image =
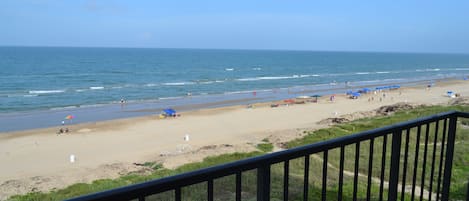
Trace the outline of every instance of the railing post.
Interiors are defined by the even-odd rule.
[[[389,190],[388,197],[388,201],[396,201],[397,199],[397,195],[399,175],[399,168],[400,158],[401,144],[402,130],[397,131],[393,132],[392,137],[391,157],[390,172]]]
[[[261,165],[257,170],[257,201],[269,201],[270,199],[270,164],[266,163],[265,164],[261,164]]]
[[[450,186],[451,174],[453,159],[454,147],[457,122],[457,116],[453,115],[450,118],[448,132],[447,146],[446,150],[445,159],[444,173],[443,180],[443,184],[442,197],[441,197],[443,201],[447,201],[449,198],[449,190]]]

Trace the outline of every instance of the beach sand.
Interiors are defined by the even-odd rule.
[[[202,160],[206,156],[237,152],[246,152],[255,150],[255,146],[267,137],[272,142],[279,144],[302,136],[304,130],[312,130],[327,126],[317,123],[324,119],[359,112],[371,111],[382,106],[402,102],[431,105],[438,104],[447,104],[451,99],[445,95],[449,89],[465,97],[469,95],[469,81],[452,81],[438,82],[428,91],[425,86],[418,86],[385,92],[385,99],[381,93],[364,95],[358,99],[349,99],[344,95],[338,95],[333,103],[329,101],[329,96],[320,97],[318,103],[295,104],[286,106],[279,100],[280,107],[271,108],[270,103],[258,103],[249,108],[244,105],[194,111],[182,113],[182,117],[159,119],[158,115],[74,125],[69,126],[71,133],[56,135],[59,127],[8,133],[0,133],[0,201],[11,195],[34,191],[46,191],[56,188],[62,188],[78,182],[89,182],[102,178],[114,178],[135,171],[145,171],[145,167],[136,164],[152,161],[162,162],[166,168],[173,168],[183,164]],[[72,164],[69,157],[73,154],[77,158]],[[189,141],[184,140],[185,135],[189,135]],[[369,97],[374,97],[374,101],[369,101]]]

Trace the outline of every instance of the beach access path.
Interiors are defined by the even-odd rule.
[[[133,164],[161,160],[165,167],[172,168],[190,162],[202,160],[205,156],[237,151],[252,151],[255,144],[261,143],[262,139],[273,135],[287,140],[299,137],[300,129],[316,129],[325,126],[316,124],[323,119],[357,112],[374,110],[382,106],[402,102],[421,104],[446,104],[450,99],[445,93],[451,90],[465,97],[469,96],[469,81],[438,82],[428,91],[425,86],[417,86],[391,91],[385,91],[386,95],[384,99],[381,93],[364,95],[357,99],[349,99],[342,95],[336,96],[334,103],[327,97],[320,98],[318,103],[297,104],[270,108],[270,103],[259,103],[248,109],[244,106],[235,106],[187,112],[176,118],[159,119],[158,115],[83,124],[70,126],[71,133],[56,135],[58,127],[0,134],[0,201],[10,195],[37,190],[41,191],[64,187],[79,182],[89,182],[102,178],[113,178],[135,169]],[[197,149],[213,145],[229,145],[230,149],[215,149],[198,154]],[[178,157],[181,153],[190,152],[190,156]],[[75,163],[70,163],[70,155],[75,155]],[[189,141],[184,140],[185,135],[189,135]],[[369,101],[369,97],[374,97],[374,101]]]

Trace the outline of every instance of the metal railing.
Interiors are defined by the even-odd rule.
[[[236,201],[242,200],[242,175],[249,171],[253,170],[257,172],[256,192],[255,197],[258,201],[269,201],[272,196],[272,176],[271,172],[273,165],[281,165],[283,192],[279,199],[288,200],[292,196],[289,190],[292,169],[290,167],[293,160],[302,160],[303,167],[302,182],[302,195],[297,195],[303,200],[311,200],[312,188],[310,174],[316,174],[321,171],[311,171],[311,160],[319,161],[323,164],[313,167],[322,170],[319,188],[320,200],[391,200],[448,200],[457,123],[458,117],[469,118],[469,113],[465,113],[452,111],[380,128],[273,153],[190,172],[142,183],[70,199],[70,201],[101,200],[152,200],[149,196],[170,191],[172,199],[178,201],[183,200],[181,189],[194,184],[204,184],[205,200],[214,201],[214,180],[227,176],[234,177],[234,186],[233,196]],[[353,186],[348,194],[346,199],[344,188],[345,184]],[[330,154],[339,159],[329,158]],[[328,179],[333,175],[338,178]],[[365,167],[363,161],[368,163]]]

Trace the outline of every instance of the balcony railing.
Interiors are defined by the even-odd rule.
[[[275,199],[291,200],[291,189],[292,171],[290,163],[295,160],[300,160],[303,165],[300,191],[300,200],[311,200],[312,185],[310,176],[312,168],[322,171],[321,178],[314,182],[320,187],[313,200],[391,200],[448,200],[449,196],[457,125],[458,118],[469,118],[469,113],[456,112],[452,111],[397,124],[325,141],[212,167],[142,183],[70,199],[70,201],[101,200],[156,200],[153,195],[163,193],[170,193],[171,200],[184,200],[182,189],[195,184],[203,184],[204,200],[214,201],[214,181],[227,176],[232,177],[234,189],[231,193],[233,198],[237,201],[243,200],[243,174],[256,171],[253,184],[257,188],[255,196],[251,200],[267,201],[271,199],[273,193],[280,197]],[[272,193],[272,168],[275,164],[277,172],[282,172],[280,182],[283,186]],[[346,181],[350,186],[344,189]],[[315,166],[309,165],[313,159]],[[317,166],[318,161],[323,164]]]

